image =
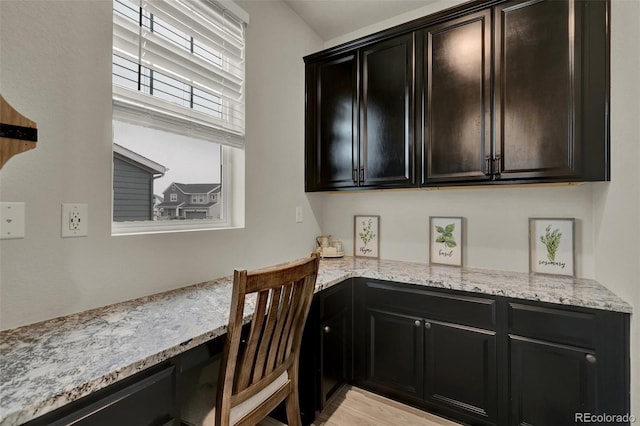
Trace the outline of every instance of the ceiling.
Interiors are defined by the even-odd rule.
[[[351,32],[358,29],[425,6],[435,2],[435,0],[283,0],[325,41]]]

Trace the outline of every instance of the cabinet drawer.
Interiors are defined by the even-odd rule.
[[[427,289],[421,286],[373,281],[365,281],[367,305],[374,306],[392,308],[409,314],[421,316],[430,319],[442,320],[475,327],[489,329],[496,329],[496,301],[489,298],[472,295],[444,292]]]
[[[510,300],[508,304],[508,328],[510,333],[567,344],[590,346],[594,345],[594,337],[598,332],[597,312],[539,303],[535,305]]]

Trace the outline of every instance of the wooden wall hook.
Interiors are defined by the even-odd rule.
[[[37,127],[35,122],[28,119],[17,111],[0,95],[0,170],[8,160],[13,156],[36,147],[37,137]]]

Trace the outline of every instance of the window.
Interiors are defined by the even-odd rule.
[[[231,211],[235,195],[242,196],[241,183],[231,179],[235,167],[242,169],[244,142],[244,96],[245,26],[249,19],[244,11],[229,0],[180,0],[170,1],[113,0],[113,110],[114,114],[113,185],[113,234],[201,229],[236,226],[233,220],[239,213]]]

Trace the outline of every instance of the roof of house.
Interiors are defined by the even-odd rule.
[[[159,173],[164,174],[169,169],[162,165],[122,146],[115,143],[113,145],[113,150],[114,156],[120,158],[133,164],[139,167],[147,169],[151,172],[155,174]]]
[[[165,192],[169,190],[173,185],[180,191],[185,194],[201,194],[205,193],[208,194],[214,192],[219,192],[221,187],[221,183],[206,183],[190,184],[186,184],[174,182],[165,190]]]

